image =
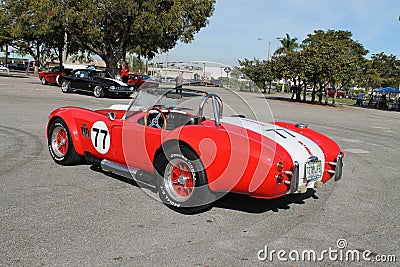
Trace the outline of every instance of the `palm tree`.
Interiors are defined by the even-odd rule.
[[[274,53],[274,55],[278,57],[281,56],[285,58],[286,57],[292,53],[298,48],[301,46],[297,43],[298,38],[291,38],[289,34],[287,32],[285,38],[277,38],[281,43],[282,46],[277,49]],[[282,90],[282,92],[284,92],[285,84],[285,79],[283,79]],[[292,99],[293,99],[295,92],[295,90],[293,90],[293,92]]]
[[[277,38],[281,43],[282,46],[277,49],[274,53],[276,55],[285,55],[291,52],[293,52],[298,48],[301,46],[297,43],[298,38],[291,38],[289,34],[287,32],[285,38]]]

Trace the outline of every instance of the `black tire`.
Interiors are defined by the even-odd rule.
[[[155,165],[159,197],[163,203],[173,210],[185,214],[194,214],[203,212],[209,209],[215,200],[215,195],[209,190],[207,176],[203,164],[195,152],[185,146],[176,146],[165,149],[165,154],[160,154],[155,161]]]
[[[50,154],[53,160],[57,163],[61,165],[75,165],[83,162],[83,158],[79,155],[77,153],[75,150],[70,132],[65,122],[61,119],[57,117],[50,125],[48,129],[48,146]]]
[[[44,76],[43,78],[42,76],[41,81],[42,85],[47,85],[47,82]]]
[[[104,97],[105,95],[104,90],[101,86],[97,86],[95,87],[93,92],[95,97],[98,98]]]
[[[68,93],[72,92],[72,89],[69,81],[63,81],[61,85],[61,89],[63,93]]]

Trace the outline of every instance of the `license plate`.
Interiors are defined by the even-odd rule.
[[[322,170],[321,161],[313,162],[311,161],[306,163],[306,180],[309,181],[314,181],[320,179],[322,176]]]

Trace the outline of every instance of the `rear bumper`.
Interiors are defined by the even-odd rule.
[[[309,184],[304,185],[300,185],[299,163],[297,161],[295,162],[294,163],[294,168],[292,172],[290,172],[291,176],[290,183],[289,181],[290,187],[290,188],[287,194],[304,193],[307,191],[307,188],[320,188],[324,182],[320,181],[315,181]],[[335,171],[329,170],[329,174],[334,174],[334,180],[337,181],[341,180],[342,176],[343,166],[343,153],[339,153],[336,159],[336,162],[329,162],[330,165],[335,166]]]
[[[337,181],[339,181],[342,177],[343,161],[343,156],[340,152],[337,158],[335,172],[335,176],[334,180]]]

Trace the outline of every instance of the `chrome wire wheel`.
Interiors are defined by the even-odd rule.
[[[102,87],[101,86],[97,86],[95,87],[93,92],[95,97],[98,98],[103,97],[104,95],[104,91]]]
[[[195,178],[195,173],[190,163],[181,158],[175,158],[170,161],[167,166],[164,174],[165,188],[168,193],[174,200],[179,202],[183,202],[190,198],[193,192],[195,185],[194,176]]]
[[[49,124],[47,132],[48,139],[47,142],[49,151],[52,158],[55,162],[61,165],[74,165],[84,162],[83,154],[82,156],[77,153],[74,147],[74,143],[71,135],[67,125],[64,120],[60,118],[56,118]]]
[[[51,146],[52,150],[57,157],[61,158],[65,156],[67,154],[68,150],[68,144],[69,146],[68,139],[68,134],[64,128],[60,126],[56,126],[53,131],[52,133],[51,140]]]
[[[165,147],[164,153],[159,153],[155,161],[155,169],[157,180],[158,193],[160,200],[170,208],[184,214],[193,214],[202,212],[208,209],[215,200],[215,194],[212,193],[208,185],[207,175],[204,166],[196,153],[190,148],[184,145],[169,143],[169,147]]]
[[[61,89],[63,93],[69,93],[71,91],[70,86],[70,82],[66,81],[63,81],[62,86],[61,84]]]

